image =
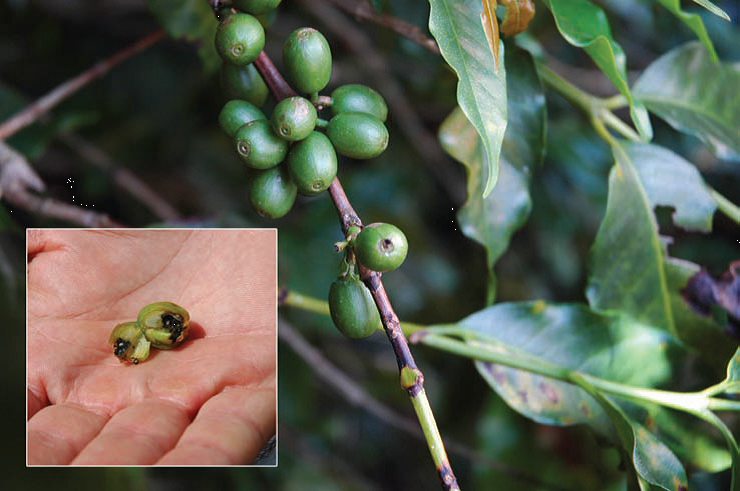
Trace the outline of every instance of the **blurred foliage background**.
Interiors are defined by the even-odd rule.
[[[212,47],[167,38],[117,67],[8,140],[8,144],[25,155],[46,184],[45,196],[99,211],[128,226],[278,227],[280,286],[323,299],[337,273],[339,258],[332,245],[342,238],[334,209],[327,195],[300,199],[287,217],[271,222],[252,213],[245,194],[246,173],[216,121],[223,102]],[[438,126],[455,106],[456,78],[440,57],[382,27],[351,18],[332,2],[285,0],[269,23],[266,50],[279,68],[283,39],[296,27],[311,25],[324,33],[333,49],[334,67],[329,89],[345,83],[367,83],[385,95],[390,107],[388,151],[372,161],[340,161],[339,177],[363,222],[384,221],[399,225],[408,236],[411,251],[404,267],[383,279],[400,319],[424,324],[455,321],[485,305],[487,266],[483,249],[462,235],[454,215],[465,199],[464,169],[444,154],[435,137]],[[75,226],[1,202],[0,296],[10,343],[5,351],[6,422],[11,426],[4,451],[3,489],[53,487],[57,489],[235,489],[328,490],[437,489],[438,483],[424,442],[391,426],[340,395],[285,343],[279,344],[279,468],[252,469],[25,469],[23,417],[24,343],[24,228]],[[493,393],[468,361],[417,347],[415,352],[443,436],[461,443],[448,451],[462,489],[624,489],[619,455],[586,429],[539,426],[511,410]],[[587,253],[604,211],[611,154],[583,117],[557,95],[548,92],[548,143],[545,164],[535,171],[532,184],[533,212],[497,265],[498,301],[528,300],[582,301]],[[0,2],[0,122],[50,89],[161,26],[145,0],[11,0]],[[407,396],[398,386],[396,363],[386,338],[379,334],[359,343],[339,336],[328,318],[288,309],[279,315],[339,370],[397,414],[413,418]],[[598,3],[608,12],[615,38],[626,51],[632,77],[661,54],[693,37],[684,25],[649,0],[605,0]],[[540,8],[529,30],[554,59],[552,67],[581,87],[601,97],[616,92],[583,52],[564,43],[545,8]],[[719,213],[710,236],[667,230],[674,238],[671,254],[700,263],[716,276],[740,255],[737,229]],[[736,203],[740,197],[740,174],[736,164],[717,160],[694,138],[681,135],[654,117],[655,142],[672,149],[696,164],[709,184]],[[721,60],[737,62],[740,57],[740,29],[699,9]],[[121,168],[130,172],[172,206],[175,214],[164,218],[115,182]],[[375,2],[388,13],[427,31],[428,2]],[[716,2],[735,20],[740,14],[737,1]],[[722,477],[707,488],[695,474],[694,489],[722,489]],[[211,15],[203,29],[214,29],[217,21]],[[389,87],[400,94],[389,98]]]

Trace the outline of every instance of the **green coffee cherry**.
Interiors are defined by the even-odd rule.
[[[265,39],[264,29],[256,18],[248,14],[237,13],[227,17],[219,24],[215,38],[215,44],[218,54],[225,61],[237,65],[247,65],[255,60],[264,47]]]
[[[322,34],[315,29],[306,27],[297,29],[290,34],[284,45],[282,55],[287,77],[293,86],[300,92],[311,95],[321,91],[328,83],[331,75],[332,63],[331,52],[328,43]]]
[[[362,265],[371,270],[381,272],[386,272],[394,270],[402,264],[408,252],[408,244],[405,236],[399,228],[391,224],[385,223],[374,223],[364,227],[354,242],[354,249],[357,259]]]
[[[331,318],[339,331],[350,338],[366,338],[382,327],[379,314],[370,292],[357,276],[352,274],[339,278],[333,282],[329,290],[328,300]]]
[[[368,159],[380,155],[387,147],[389,135],[385,125],[377,118],[368,114],[355,112],[342,112],[333,117],[326,128],[326,133],[338,152],[343,155],[357,159]]]
[[[334,90],[331,95],[332,103],[331,110],[334,115],[344,112],[356,112],[369,114],[375,117],[383,123],[387,117],[388,109],[383,97],[377,92],[369,87],[358,84],[350,84],[341,86]]]
[[[224,61],[221,68],[221,85],[227,99],[239,99],[248,101],[258,107],[262,106],[266,101],[269,91],[264,81],[253,64],[249,64],[245,66],[238,66]]]
[[[296,96],[284,99],[278,103],[274,109],[271,120],[273,128],[276,134],[287,141],[297,141],[302,140],[308,136],[313,130],[316,124],[317,118],[317,113],[315,108],[311,102],[303,97]]]
[[[249,185],[249,196],[250,202],[254,210],[262,216],[269,218],[278,218],[283,216],[289,212],[295,200],[297,192],[296,186],[293,182],[285,166],[280,165],[270,169],[258,172],[251,177]]]
[[[255,15],[259,15],[268,13],[277,8],[281,1],[282,0],[233,0],[232,3],[235,8],[244,12]]]
[[[151,343],[153,347],[160,349],[171,349],[180,345],[188,337],[190,317],[188,311],[176,304],[169,302],[158,302],[145,306],[139,313],[137,319],[137,323],[143,331],[146,338]]]
[[[308,137],[293,145],[287,159],[287,166],[299,192],[305,195],[315,195],[327,189],[337,174],[337,158],[333,146],[327,137],[322,133],[314,131]]]
[[[232,138],[239,128],[252,121],[259,120],[265,120],[264,114],[255,106],[251,103],[243,100],[231,100],[226,103],[219,114],[219,123],[222,129]]]
[[[114,354],[121,362],[131,362],[136,364],[147,359],[150,351],[150,343],[145,336],[143,329],[139,326],[137,322],[125,322],[115,326],[109,337],[108,343],[113,346]]]
[[[288,149],[288,145],[286,141],[280,138],[273,132],[269,123],[265,120],[256,120],[246,124],[238,129],[234,136],[234,140],[237,152],[249,167],[256,169],[267,169],[275,166],[284,160]]]

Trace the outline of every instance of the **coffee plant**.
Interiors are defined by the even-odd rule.
[[[279,233],[279,468],[244,471],[115,474],[144,490],[164,478],[184,488],[283,489],[740,490],[740,170],[740,89],[738,7],[732,2],[657,0],[432,0],[428,2],[231,0],[150,0],[142,17],[161,26],[172,40],[153,46],[163,34],[152,34],[38,99],[40,67],[0,69],[0,194],[8,265],[22,247],[22,228],[56,226],[278,227]],[[67,30],[73,22],[27,6],[2,6],[13,22],[3,44],[31,29],[30,39],[43,39],[36,17]],[[139,361],[133,346],[144,338],[130,322],[110,338],[123,359]],[[8,310],[20,311],[20,260],[5,276]],[[71,203],[60,182],[64,173],[83,185]],[[62,39],[64,48],[86,47],[103,33],[91,31],[80,41]],[[52,72],[61,81],[75,72],[62,64]],[[80,168],[79,160],[90,160],[103,169]]]

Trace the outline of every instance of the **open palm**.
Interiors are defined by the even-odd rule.
[[[275,430],[275,233],[271,231],[150,231],[33,231],[29,239],[28,296],[28,464],[249,464]],[[157,301],[170,301],[187,308],[191,317],[191,335],[178,349],[163,351],[152,349],[149,359],[138,365],[119,363],[107,342],[112,328],[120,322],[135,320],[140,307]]]

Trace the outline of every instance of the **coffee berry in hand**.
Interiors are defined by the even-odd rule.
[[[406,237],[398,227],[387,223],[374,223],[364,227],[354,241],[354,250],[357,260],[368,269],[379,272],[389,272],[399,267],[405,259],[408,251],[408,245]]]
[[[253,62],[262,50],[265,43],[265,35],[263,27],[256,18],[251,15],[242,13],[238,13],[227,16],[219,25],[216,33],[215,42],[216,50],[224,61],[237,65],[246,65]]]

